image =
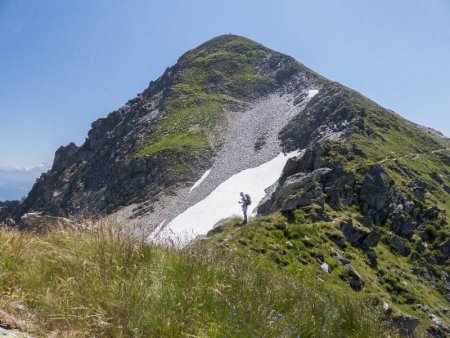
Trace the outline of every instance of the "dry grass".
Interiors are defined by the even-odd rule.
[[[15,322],[16,326],[40,336],[113,337],[178,337],[182,336],[215,337],[221,336],[257,337],[371,337],[380,336],[381,327],[375,314],[363,303],[330,290],[325,290],[311,280],[301,280],[281,271],[257,265],[235,253],[224,254],[205,242],[181,250],[149,244],[142,239],[128,236],[119,228],[107,220],[80,230],[57,230],[41,235],[21,233],[10,230],[0,230],[0,290],[2,294],[0,306],[5,311],[2,320]]]

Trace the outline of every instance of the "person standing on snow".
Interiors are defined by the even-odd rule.
[[[248,207],[251,203],[251,199],[249,195],[242,192],[240,193],[241,199],[238,203],[241,204],[242,209],[244,217],[244,219],[243,224],[247,224],[247,211]]]

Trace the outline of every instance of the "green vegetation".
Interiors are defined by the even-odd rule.
[[[301,65],[291,58],[272,51],[250,40],[241,37],[229,35],[220,37],[207,42],[182,56],[173,70],[171,77],[172,81],[169,87],[165,88],[165,94],[162,100],[160,109],[164,112],[161,119],[154,127],[133,158],[152,156],[164,151],[181,150],[184,154],[193,155],[207,149],[214,149],[221,145],[228,120],[226,107],[243,105],[247,99],[257,97],[267,92],[276,85],[276,76],[268,68],[267,62],[271,57],[277,64],[285,64],[285,71],[295,72],[300,69]]]
[[[226,100],[223,96],[198,93],[180,97],[171,99],[167,104],[167,108],[168,112],[155,127],[151,134],[148,137],[146,141],[147,146],[143,147],[136,155],[136,157],[151,156],[164,150],[181,150],[195,152],[208,148],[215,145],[207,139],[209,135],[214,135],[217,128],[221,127],[226,123],[222,105]]]
[[[406,199],[413,202],[417,211],[436,210],[436,215],[431,217],[419,217],[418,224],[413,226],[414,234],[409,238],[401,238],[391,233],[393,221],[390,217],[382,226],[376,228],[382,235],[382,241],[374,250],[378,258],[379,265],[377,269],[360,267],[362,274],[370,277],[378,283],[365,285],[366,293],[371,289],[390,298],[396,311],[408,313],[426,322],[427,313],[423,309],[424,305],[430,312],[445,318],[445,314],[439,312],[444,307],[448,307],[448,300],[444,297],[448,290],[446,279],[450,272],[448,261],[443,258],[441,248],[450,237],[450,174],[448,170],[450,163],[450,141],[426,129],[416,125],[381,107],[356,92],[348,91],[346,99],[352,109],[357,112],[358,123],[353,126],[352,133],[346,141],[328,141],[323,144],[323,158],[328,162],[343,165],[346,171],[352,173],[360,184],[365,174],[375,164],[381,165],[392,179],[390,195],[399,201]],[[363,213],[358,204],[348,207],[342,206],[342,212],[355,212],[355,217]],[[421,325],[418,336],[425,335],[425,325]],[[362,256],[359,261],[365,261]]]
[[[340,230],[340,221],[346,216],[357,218],[360,213],[349,211],[333,212],[333,221],[312,222],[311,217],[301,215],[301,221],[288,221],[282,216],[276,213],[270,216],[253,219],[248,226],[238,228],[239,220],[229,222],[224,232],[211,238],[218,250],[235,252],[244,259],[273,270],[284,271],[301,280],[306,280],[334,293],[356,298],[370,304],[372,313],[379,313],[384,301],[390,305],[391,316],[395,317],[406,313],[422,320],[416,332],[419,337],[424,335],[429,324],[428,315],[421,311],[421,306],[427,306],[431,312],[443,317],[442,308],[448,304],[445,297],[433,283],[419,278],[414,272],[417,267],[417,262],[413,262],[407,257],[401,257],[390,246],[390,240],[381,241],[373,250],[377,258],[377,264],[373,265],[367,252],[354,247],[347,243],[340,246],[335,243],[336,235],[342,236]],[[353,290],[343,278],[347,268],[339,261],[338,256],[342,257],[351,264],[365,281],[360,291]],[[390,237],[389,232],[384,228],[378,228],[386,240]],[[331,271],[328,273],[321,270],[320,265],[325,262]],[[313,216],[314,212],[308,215]]]
[[[0,230],[0,275],[0,306],[4,311],[0,318],[4,322],[6,312],[21,328],[38,335],[89,337],[95,336],[116,337],[178,337],[182,336],[215,337],[231,336],[244,337],[258,336],[271,337],[279,336],[292,337],[377,337],[390,334],[388,327],[378,321],[377,313],[367,300],[323,283],[313,275],[298,278],[297,273],[286,273],[284,269],[273,268],[272,263],[254,259],[255,254],[243,250],[233,251],[234,243],[217,249],[215,242],[205,241],[183,250],[154,246],[126,236],[114,225],[104,224],[88,230],[74,232],[57,230],[41,236],[6,230]],[[262,224],[256,223],[242,230],[245,238],[247,232],[256,230]],[[266,218],[265,222],[279,224],[279,220]],[[236,234],[240,229],[232,229]]]

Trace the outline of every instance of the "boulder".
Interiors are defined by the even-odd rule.
[[[378,225],[384,222],[388,214],[389,198],[389,189],[392,179],[382,167],[378,165],[375,165],[365,174],[360,191],[360,201],[364,213],[372,216],[377,224]]]
[[[312,204],[312,199],[310,196],[306,196],[301,194],[297,194],[297,195],[290,196],[286,198],[283,202],[281,206],[281,211],[290,211],[303,207],[308,206]]]
[[[210,237],[216,234],[221,233],[225,230],[224,229],[223,225],[218,225],[216,226],[215,226],[210,230],[207,232],[206,237]]]
[[[417,326],[420,324],[420,320],[417,318],[404,314],[399,314],[401,315],[394,316],[393,319],[393,323],[404,333],[409,334],[407,335],[412,335]]]
[[[362,277],[361,276],[351,264],[348,264],[347,266],[348,276],[350,277],[349,282],[351,287],[357,290],[360,290],[364,283],[364,281]]]
[[[318,168],[321,162],[320,157],[320,151],[317,150],[315,151],[311,149],[305,149],[301,154],[295,157],[288,160],[283,170],[282,177],[288,177],[300,172],[311,172]]]
[[[398,235],[401,236],[409,238],[413,235],[415,227],[413,221],[410,217],[403,213],[396,211],[391,215],[392,224],[391,229],[391,230]]]
[[[416,180],[408,184],[407,187],[411,189],[413,192],[416,198],[420,200],[424,200],[427,186],[425,182],[420,180]]]
[[[446,260],[450,258],[450,239],[446,239],[448,240],[442,244],[439,248],[443,256],[444,260]]]
[[[437,220],[439,216],[440,211],[438,207],[434,206],[431,206],[424,210],[423,215],[424,218],[428,220]]]
[[[272,194],[270,198],[266,198],[258,207],[258,214],[266,214],[270,212],[279,209],[283,211],[290,211],[311,205],[314,200],[321,200],[322,194],[323,194],[322,183],[333,170],[329,168],[321,168],[309,173],[302,172],[292,175],[281,180],[278,186]],[[287,172],[291,172],[293,169],[287,169]],[[324,202],[322,198],[322,203]]]
[[[378,265],[377,257],[376,252],[372,250],[368,250],[367,253],[367,255],[369,259],[370,265],[372,268],[376,268]]]
[[[436,326],[439,330],[440,331],[446,334],[450,334],[450,327],[443,322],[442,319],[437,316],[433,314],[431,314],[430,318],[431,320]]]
[[[410,249],[406,247],[402,241],[398,236],[394,236],[393,239],[392,243],[397,252],[402,256],[408,256],[410,252]]]
[[[363,286],[364,282],[363,278],[361,276],[351,264],[346,264],[347,270],[345,273],[340,274],[340,277],[348,283],[353,289],[358,291],[361,290],[362,286]]]
[[[278,191],[278,195],[280,199],[289,195],[302,189],[306,192],[312,190],[321,179],[333,170],[329,168],[321,168],[309,173],[304,173],[302,172],[289,177],[285,181]]]
[[[320,265],[320,266],[322,270],[328,273],[330,272],[330,268],[328,264],[325,262]]]
[[[346,239],[351,245],[365,249],[378,245],[381,236],[376,230],[365,227],[355,224],[351,218],[347,217],[342,220],[340,228]]]

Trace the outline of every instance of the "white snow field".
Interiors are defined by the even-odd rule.
[[[203,182],[207,177],[211,171],[211,169],[210,169],[206,171],[197,182],[196,181],[192,187],[191,187],[189,192],[191,192]]]
[[[308,93],[308,99],[312,99],[313,97],[319,93],[319,90],[309,90]]]
[[[241,208],[238,202],[240,198],[239,194],[241,191],[249,194],[252,199],[252,207],[256,207],[261,200],[265,197],[265,189],[275,183],[279,178],[288,159],[300,153],[296,151],[286,154],[281,153],[271,160],[257,167],[246,169],[232,176],[221,184],[211,193],[205,198],[196,204],[187,209],[172,220],[158,236],[162,240],[170,238],[181,241],[185,244],[200,235],[205,235],[217,222],[228,217],[241,214]]]

